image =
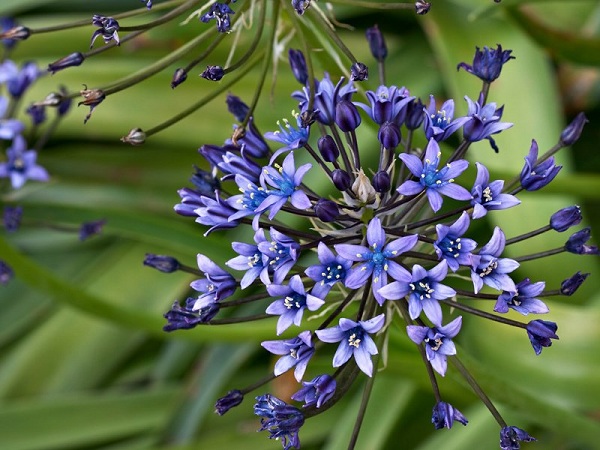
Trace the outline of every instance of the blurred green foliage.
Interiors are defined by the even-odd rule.
[[[203,227],[173,213],[178,189],[186,185],[194,164],[202,165],[196,149],[206,143],[220,144],[230,136],[232,120],[224,105],[225,94],[137,148],[118,141],[133,127],[151,128],[209,93],[216,85],[194,76],[173,91],[169,85],[175,66],[106,99],[84,127],[85,107],[75,108],[54,134],[38,160],[53,176],[48,184],[29,183],[21,190],[4,196],[3,202],[23,204],[27,222],[73,224],[106,217],[104,235],[82,243],[75,236],[30,226],[13,235],[0,235],[0,255],[14,267],[17,278],[0,289],[0,447],[7,450],[122,449],[280,448],[278,443],[268,441],[252,414],[252,397],[221,418],[212,413],[214,401],[232,388],[245,386],[264,376],[273,361],[257,342],[274,337],[274,319],[244,326],[203,327],[169,334],[162,332],[162,315],[175,299],[185,298],[192,276],[180,273],[163,275],[141,265],[145,253],[169,254],[192,266],[198,252],[231,257],[228,243],[237,231],[203,237]],[[574,114],[583,108],[592,121],[574,148],[558,157],[566,167],[552,185],[534,195],[523,195],[521,207],[491,215],[480,235],[500,223],[509,237],[546,224],[550,213],[578,202],[594,232],[600,230],[598,130],[600,7],[597,1],[568,2],[451,0],[435,2],[429,15],[421,17],[410,11],[377,11],[334,4],[336,20],[355,29],[339,28],[343,40],[362,62],[371,63],[363,29],[377,23],[388,41],[387,83],[408,87],[413,95],[455,98],[459,112],[467,112],[463,96],[477,97],[480,82],[455,66],[462,61],[471,61],[475,46],[501,44],[515,55],[491,90],[490,100],[506,105],[504,119],[516,125],[496,139],[502,152],[494,155],[485,143],[473,145],[470,157],[484,160],[494,175],[509,179],[520,170],[532,138],[544,149],[551,147]],[[578,270],[593,274],[574,297],[551,299],[548,319],[558,322],[560,340],[536,358],[524,333],[468,317],[458,340],[460,354],[510,422],[526,429],[541,442],[525,448],[581,450],[597,448],[600,431],[600,353],[594,345],[600,338],[600,285],[597,258],[561,255],[523,265],[518,275],[547,280],[550,289]],[[420,358],[400,328],[390,338],[385,371],[379,373],[358,445],[359,449],[417,449],[497,449],[498,429],[492,418],[452,368],[441,384],[443,394],[469,418],[469,426],[435,432],[429,422],[434,401]],[[61,83],[71,90],[110,83],[156,61],[207,27],[194,20],[187,25],[169,24],[76,67],[38,81],[27,100],[39,100]],[[15,14],[22,24],[33,27],[143,6],[139,1],[3,0],[0,14]],[[362,393],[356,390],[339,406],[307,422],[300,434],[303,449],[344,449]],[[87,50],[92,26],[33,37],[19,45],[14,59],[36,61],[42,66],[74,51]],[[261,130],[268,131],[295,106],[288,93],[297,88],[284,58],[277,62],[276,78],[269,76],[255,116]],[[318,26],[306,26],[308,40],[327,51],[317,53],[316,77],[326,68],[335,79],[349,63],[341,56],[333,57]],[[229,91],[250,102],[260,69],[254,69]],[[563,244],[567,236],[554,234],[528,243],[530,252]],[[292,389],[285,376],[272,384],[272,391],[285,393]],[[228,50],[227,37],[213,60],[225,60]],[[316,359],[315,368],[327,368],[329,359]],[[376,89],[375,75],[362,88]],[[289,45],[301,47],[301,40],[295,35]]]

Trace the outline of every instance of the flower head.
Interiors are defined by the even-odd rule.
[[[24,185],[27,180],[44,181],[48,181],[50,177],[44,168],[37,164],[37,152],[34,150],[27,150],[27,144],[25,140],[21,135],[17,135],[14,139],[11,146],[7,150],[8,161],[0,163],[0,178],[10,178],[13,189],[19,189]]]
[[[7,232],[11,233],[17,231],[20,226],[23,210],[22,206],[7,206],[9,205],[3,207],[2,224]]]
[[[319,339],[324,342],[331,343],[340,342],[333,360],[333,367],[339,367],[345,363],[353,356],[358,367],[368,376],[372,376],[373,366],[371,359],[371,355],[379,354],[377,348],[373,340],[369,335],[377,332],[383,327],[385,320],[385,315],[381,314],[368,320],[355,322],[349,319],[341,318],[338,326],[331,328],[317,330],[316,333]]]
[[[233,277],[226,271],[222,269],[210,259],[202,254],[197,254],[197,261],[198,267],[203,274],[205,278],[193,281],[190,285],[193,289],[201,293],[194,304],[192,309],[195,311],[199,310],[219,301],[231,296],[237,287],[237,283]]]
[[[451,429],[455,421],[459,422],[466,426],[468,421],[464,415],[457,409],[448,403],[440,401],[433,407],[432,422],[436,429],[446,428]]]
[[[554,230],[559,232],[563,232],[573,226],[578,225],[582,220],[581,208],[578,205],[567,207],[562,209],[553,214],[550,219],[550,227]]]
[[[489,173],[486,167],[482,164],[477,162],[477,175],[474,186],[471,191],[472,197],[471,203],[474,208],[472,218],[477,219],[485,216],[488,210],[498,210],[510,208],[521,203],[514,195],[503,193],[504,184],[504,180],[496,180],[489,183]]]
[[[524,315],[531,313],[536,314],[543,314],[549,312],[549,310],[545,303],[537,298],[543,291],[546,283],[542,282],[531,283],[528,277],[516,285],[517,290],[513,292],[504,292],[499,296],[493,310],[500,313],[506,313],[510,308]]]
[[[437,238],[434,244],[435,251],[439,259],[444,259],[450,269],[454,272],[458,270],[460,266],[470,265],[472,252],[477,247],[477,243],[471,239],[462,237],[467,231],[470,222],[468,213],[463,212],[456,222],[450,226],[442,224],[436,225]]]
[[[101,219],[99,220],[91,221],[82,223],[79,230],[79,239],[82,241],[86,240],[91,237],[99,234],[102,232],[103,228],[106,223],[106,219]]]
[[[269,394],[256,397],[256,403],[254,407],[255,414],[261,417],[261,427],[259,431],[269,431],[269,439],[276,439],[281,441],[284,450],[288,450],[292,447],[296,448],[300,448],[300,443],[298,433],[300,428],[304,423],[304,416],[300,410]]]
[[[277,340],[265,341],[261,343],[262,347],[274,354],[283,356],[275,363],[274,376],[279,376],[294,367],[294,376],[299,383],[302,380],[309,361],[314,354],[315,350],[311,341],[311,331],[302,331],[296,338],[285,340]]]
[[[94,15],[92,19],[92,24],[100,28],[93,33],[91,40],[90,48],[92,48],[95,40],[101,35],[106,45],[113,40],[119,45],[120,41],[118,33],[119,27],[119,23],[115,19],[111,17],[107,17],[99,15]]]
[[[318,247],[318,257],[320,264],[313,265],[308,267],[305,272],[307,276],[316,282],[311,292],[316,296],[320,298],[324,298],[336,282],[342,282],[343,283],[352,265],[351,261],[339,255],[336,256],[323,242],[319,242]]]
[[[173,303],[171,309],[164,314],[164,316],[168,322],[163,328],[163,330],[169,332],[178,330],[195,328],[198,324],[207,323],[219,312],[221,306],[217,303],[212,303],[200,308],[193,309],[197,299],[194,298],[188,298],[186,301],[184,306],[182,306],[176,301]]]
[[[444,326],[437,326],[432,328],[414,325],[407,325],[407,333],[409,337],[414,343],[419,344],[423,343],[425,347],[427,359],[435,370],[443,376],[445,375],[447,368],[447,355],[456,355],[456,348],[452,340],[458,333],[462,324],[462,317],[458,317],[451,322]]]
[[[596,255],[600,254],[600,251],[597,246],[589,245],[587,243],[591,237],[591,230],[588,226],[570,236],[565,245],[565,250],[571,253],[583,255]]]
[[[507,258],[499,258],[504,249],[506,240],[503,232],[499,227],[495,227],[492,237],[488,243],[484,246],[478,254],[472,256],[471,275],[475,293],[478,293],[485,284],[500,291],[506,291],[513,292],[517,291],[516,286],[508,274],[519,268],[519,263],[514,260]]]
[[[304,403],[303,407],[306,407],[314,405],[319,408],[330,399],[331,399],[335,392],[336,388],[336,382],[334,378],[326,374],[318,376],[307,382],[303,382],[303,387],[291,396],[292,399],[298,401],[303,401]]]
[[[559,339],[556,333],[558,327],[556,323],[550,321],[538,320],[533,320],[526,325],[527,333],[534,351],[538,356],[542,351],[542,347],[550,347],[552,343],[551,339]]]
[[[451,99],[444,102],[441,108],[437,110],[434,96],[430,95],[430,103],[428,107],[425,111],[424,120],[424,127],[426,138],[429,140],[433,139],[438,142],[446,139],[472,118],[468,117],[462,117],[454,119],[454,100]]]
[[[567,279],[562,282],[560,290],[561,294],[568,296],[573,295],[583,283],[590,274],[588,273],[583,274],[579,271],[574,274],[574,275]]]
[[[554,157],[550,157],[542,162],[538,163],[538,146],[536,141],[532,139],[532,142],[529,153],[525,158],[525,164],[521,172],[520,178],[522,187],[529,191],[535,191],[540,189],[550,183],[556,176],[563,166],[556,166],[554,162]]]
[[[200,17],[200,21],[207,23],[214,19],[216,22],[217,30],[222,33],[230,32],[231,22],[230,15],[235,14],[235,12],[226,3],[215,2],[210,6],[209,11]]]
[[[531,436],[525,431],[517,427],[513,426],[506,426],[501,429],[500,434],[500,446],[501,450],[520,450],[520,441],[527,442],[535,441],[536,439]]]
[[[503,112],[503,107],[497,108],[494,102],[483,105],[483,98],[480,98],[478,102],[473,102],[469,97],[465,96],[468,106],[468,115],[471,119],[464,124],[463,129],[463,134],[465,139],[470,142],[476,142],[484,139],[488,139],[493,149],[497,152],[499,151],[492,137],[491,136],[511,127],[514,124],[506,122],[500,122]]]
[[[223,415],[227,412],[232,408],[239,405],[243,400],[243,395],[241,391],[236,389],[229,391],[227,395],[223,397],[219,398],[215,404],[215,412],[220,415]]]
[[[9,105],[9,101],[7,97],[0,96],[0,139],[5,140],[12,140],[21,133],[25,129],[24,125],[20,120],[14,119],[4,118],[4,117],[8,110]]]

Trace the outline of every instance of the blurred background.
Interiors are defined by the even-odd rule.
[[[174,300],[186,299],[193,276],[183,273],[163,274],[142,265],[145,253],[168,254],[193,267],[198,252],[215,255],[218,263],[233,257],[229,244],[238,231],[215,233],[206,238],[202,226],[173,212],[180,188],[188,185],[194,166],[206,167],[196,150],[203,144],[221,145],[231,134],[234,121],[224,105],[228,91],[251,103],[260,77],[258,66],[199,110],[135,148],[118,140],[133,128],[151,129],[206,96],[220,85],[197,77],[206,64],[192,71],[187,82],[171,90],[173,71],[194,57],[190,55],[150,78],[106,98],[84,126],[87,106],[74,107],[39,154],[38,162],[52,174],[49,183],[28,182],[20,191],[2,190],[1,203],[24,206],[23,226],[16,234],[0,233],[0,256],[14,268],[15,278],[0,289],[0,448],[8,450],[91,449],[277,449],[281,444],[268,440],[252,410],[253,396],[221,418],[213,413],[215,400],[231,389],[248,385],[269,373],[275,360],[259,346],[261,340],[274,339],[274,319],[244,326],[201,327],[170,333],[162,332],[163,316]],[[417,16],[413,10],[387,11],[331,2],[341,38],[359,60],[372,67],[372,77],[359,88],[375,90],[378,84],[374,62],[364,38],[364,29],[378,23],[388,43],[387,83],[407,87],[416,97],[454,98],[460,115],[467,111],[464,95],[476,100],[482,82],[456,67],[459,62],[471,63],[476,47],[501,45],[514,55],[490,90],[490,100],[505,105],[503,120],[516,124],[496,138],[501,153],[495,155],[486,142],[473,144],[467,157],[487,163],[494,179],[510,179],[519,173],[532,139],[536,139],[542,152],[556,144],[561,131],[580,110],[590,119],[579,142],[557,156],[564,169],[553,183],[533,195],[522,194],[520,207],[489,214],[474,230],[476,240],[484,243],[494,225],[501,225],[509,237],[545,225],[554,211],[573,204],[580,205],[594,237],[600,231],[600,127],[600,1],[437,0],[426,16]],[[525,429],[540,441],[523,448],[584,450],[597,448],[600,431],[600,353],[596,345],[600,338],[600,276],[597,257],[562,254],[522,264],[517,275],[545,281],[551,290],[577,271],[593,273],[575,296],[548,298],[549,314],[540,318],[557,322],[560,339],[536,357],[524,332],[468,317],[457,340],[459,354],[510,423]],[[357,448],[364,449],[430,449],[492,449],[498,446],[498,425],[453,368],[440,383],[445,397],[469,418],[469,426],[435,431],[430,421],[434,399],[419,355],[399,327],[391,336],[386,370],[378,375]],[[184,16],[85,62],[37,81],[22,104],[40,100],[63,84],[70,91],[108,85],[152,64],[213,25],[192,21],[182,27]],[[0,16],[11,16],[30,29],[145,7],[136,0],[2,0]],[[299,433],[303,449],[345,449],[361,396],[359,388],[340,404],[306,423]],[[268,74],[254,119],[262,131],[270,131],[297,106],[289,93],[300,88],[289,70],[285,51]],[[34,61],[42,67],[74,51],[86,52],[94,27],[90,26],[37,35],[19,43],[11,57],[19,62]],[[314,44],[315,76],[327,70],[335,81],[350,66],[316,26],[307,38]],[[44,225],[78,226],[83,221],[107,219],[102,234],[81,243],[77,236]],[[520,246],[516,255],[563,245],[570,233],[547,233]],[[233,35],[228,35],[205,64],[224,63]],[[270,385],[271,392],[284,394],[293,388],[285,375]],[[121,25],[142,23],[161,13],[154,10],[145,15],[121,21]],[[329,367],[329,356],[314,360],[315,367]],[[287,46],[300,49],[299,36],[293,36]],[[250,25],[241,45],[254,35]],[[375,135],[365,130],[362,143]],[[326,11],[327,2],[317,2]]]

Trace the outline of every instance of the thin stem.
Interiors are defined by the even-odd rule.
[[[546,232],[552,229],[550,225],[547,225],[543,227],[521,235],[514,237],[510,239],[506,240],[505,245],[509,245],[515,243],[537,236]]]
[[[558,254],[559,254],[565,251],[565,247],[560,247],[554,249],[532,254],[514,258],[513,259],[518,262],[523,262],[537,259]]]
[[[502,317],[479,310],[475,308],[470,307],[460,303],[448,300],[441,300],[439,301],[453,308],[458,309],[472,314],[481,317],[501,323],[508,325],[513,326],[520,328],[526,329],[527,325],[523,323]]]

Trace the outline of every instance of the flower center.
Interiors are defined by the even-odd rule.
[[[453,256],[451,257],[457,258],[460,256],[461,244],[461,238],[457,238],[453,239],[447,235],[438,245],[442,251],[443,254]]]
[[[484,278],[485,276],[489,276],[493,271],[497,269],[498,265],[498,261],[494,258],[485,268],[481,269],[479,269],[479,277]]]
[[[331,282],[335,282],[340,280],[344,278],[346,274],[344,267],[339,264],[335,266],[327,266],[324,272],[320,273],[324,281]]]
[[[411,283],[409,285],[414,294],[418,296],[420,300],[431,299],[434,290],[429,285],[429,281],[427,277],[417,282]]]
[[[485,203],[489,202],[493,200],[493,196],[491,190],[489,186],[488,186],[483,190],[482,194],[483,202]]]
[[[284,298],[284,305],[288,310],[293,309],[300,309],[306,306],[306,296],[296,293],[291,295]]]
[[[430,118],[431,116],[432,125],[439,128],[444,129],[449,125],[450,121],[450,119],[446,116],[446,112],[442,110],[438,110],[437,114],[431,114]]]
[[[348,345],[357,348],[359,348],[362,341],[363,336],[363,332],[362,328],[358,327],[348,331],[349,334],[347,339],[348,341]]]
[[[432,339],[428,338],[425,338],[424,341],[427,345],[429,345],[432,350],[437,351],[441,347],[443,342],[441,338]]]

